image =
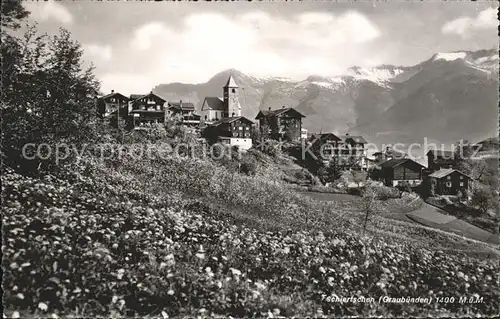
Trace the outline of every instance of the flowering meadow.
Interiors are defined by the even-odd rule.
[[[120,172],[109,169],[108,173],[90,165],[97,172],[73,173],[63,178],[50,175],[38,178],[23,177],[7,167],[4,176],[3,253],[5,314],[12,317],[25,316],[137,316],[172,317],[185,315],[251,317],[358,315],[362,316],[489,315],[498,314],[500,305],[500,281],[498,259],[480,259],[461,254],[455,254],[427,245],[411,245],[409,241],[388,240],[384,233],[361,237],[354,226],[342,223],[325,226],[338,220],[325,210],[309,217],[312,226],[301,230],[296,224],[307,221],[299,206],[308,204],[299,197],[271,200],[281,188],[263,179],[260,196],[270,193],[266,199],[248,195],[255,191],[250,177],[232,176],[240,182],[246,180],[246,188],[233,189],[228,176],[209,174],[211,165],[173,158],[169,165],[149,176],[144,172],[156,169],[150,162],[133,175],[133,167],[121,166]],[[214,209],[199,199],[186,198],[182,192],[184,186],[202,198],[219,198],[251,207],[276,227],[254,227],[236,214]],[[478,303],[379,303],[378,298],[383,297],[451,297],[484,298]],[[374,297],[373,303],[331,302],[336,297]],[[173,185],[177,181],[188,183],[183,174],[190,176],[191,186]],[[185,170],[182,174],[175,161],[181,162]],[[269,211],[264,206],[265,201],[269,201]],[[288,210],[290,217],[282,217]]]

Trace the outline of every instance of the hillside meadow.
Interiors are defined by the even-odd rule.
[[[71,161],[62,169],[35,177],[22,176],[6,166],[4,181],[4,283],[6,314],[10,316],[143,316],[168,317],[190,315],[247,317],[360,315],[364,316],[491,315],[499,312],[499,282],[498,251],[487,245],[442,232],[379,216],[369,225],[367,234],[362,237],[360,226],[361,213],[346,202],[319,202],[300,195],[279,179],[268,177],[273,168],[257,167],[256,174],[251,176],[232,172],[222,165],[208,160],[175,156],[145,159],[127,158],[102,160],[90,155]],[[403,297],[473,297],[478,303],[449,304],[433,302],[426,304],[378,303],[382,296]],[[374,303],[332,302],[333,297],[374,297]]]

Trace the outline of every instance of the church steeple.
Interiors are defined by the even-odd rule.
[[[231,74],[225,86],[223,87],[226,88],[238,88],[238,86],[235,81],[233,77],[232,76]]]
[[[241,116],[241,107],[239,102],[238,93],[239,88],[231,74],[228,80],[223,88],[223,92],[225,111],[227,117]]]

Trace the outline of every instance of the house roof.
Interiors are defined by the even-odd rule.
[[[149,93],[145,94],[131,94],[130,97],[131,100],[138,100],[138,99],[152,95],[153,95],[158,98],[165,102],[167,101],[158,95],[152,92]]]
[[[253,121],[245,117],[241,116],[237,116],[235,117],[227,117],[223,118],[218,121],[211,124],[209,125],[212,126],[218,126],[222,124],[228,124],[238,120],[241,120],[248,123],[253,124]]]
[[[223,87],[225,88],[229,87],[233,88],[237,88],[238,86],[235,81],[233,77],[232,76],[231,74],[225,86]]]
[[[338,141],[339,141],[343,140],[336,135],[332,133],[318,133],[313,135],[313,138],[321,140],[325,140],[326,139],[331,138]]]
[[[301,117],[305,117],[305,116],[293,108],[286,108],[284,107],[280,109],[270,110],[262,110],[257,114],[256,119],[257,119],[263,116],[265,117],[272,116],[276,116],[280,114],[286,113],[290,111],[294,112],[295,113]]]
[[[202,106],[202,110],[206,110],[203,108],[206,104],[208,108],[208,109],[215,110],[221,110],[221,111],[225,109],[223,99],[219,97],[206,97]]]
[[[102,99],[106,99],[113,96],[118,95],[128,100],[128,98],[122,94],[117,92],[114,92],[110,93],[99,98]]]
[[[355,143],[367,144],[367,142],[362,136],[350,135],[346,135],[344,136],[343,137],[344,141],[347,142],[350,140],[351,140]]]
[[[382,163],[379,165],[383,168],[393,168],[402,164],[409,162],[413,164],[416,164],[421,167],[425,167],[419,163],[407,158],[405,159],[392,159]]]
[[[459,173],[460,174],[469,178],[472,178],[466,174],[454,169],[449,168],[447,169],[441,169],[430,174],[429,177],[440,179],[447,176],[452,173],[455,172]]]
[[[195,108],[193,103],[189,102],[182,102],[182,105],[180,101],[178,102],[168,102],[169,109],[170,108],[172,108],[180,110],[181,108],[184,110],[194,110]]]
[[[131,94],[130,97],[131,100],[135,100],[145,95],[143,94]]]
[[[433,155],[436,157],[446,157],[452,159],[455,154],[455,152],[450,150],[430,150],[426,153],[427,157],[429,155]]]

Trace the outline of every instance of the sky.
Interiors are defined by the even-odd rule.
[[[25,2],[25,6],[31,13],[27,23],[37,23],[41,32],[55,35],[60,27],[67,29],[84,48],[86,62],[93,64],[103,92],[108,92],[112,89],[128,94],[142,91],[146,92],[158,84],[175,82],[188,83],[203,83],[219,72],[232,68],[254,76],[278,76],[300,81],[310,75],[336,76],[352,66],[370,67],[382,64],[413,65],[428,59],[436,52],[498,48],[497,23],[497,2],[440,1],[338,2],[313,1],[293,2],[272,1],[250,2],[155,2],[129,1],[69,1]]]

